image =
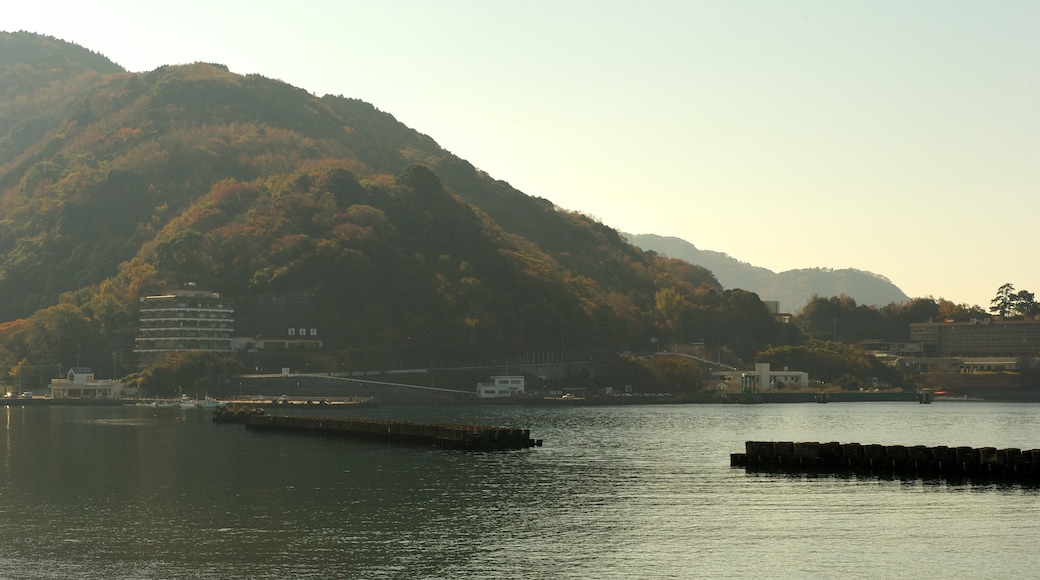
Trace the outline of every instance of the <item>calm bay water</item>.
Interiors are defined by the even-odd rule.
[[[360,416],[427,422],[457,422],[529,428],[545,447],[505,453],[467,453],[295,435],[253,433],[238,425],[213,425],[205,410],[40,406],[0,408],[0,578],[744,578],[748,577],[997,578],[1032,576],[1040,566],[1040,489],[1013,485],[848,477],[751,474],[729,467],[729,458],[747,439],[1040,448],[1040,405],[966,403],[891,403],[530,408],[524,407],[395,407],[348,412]]]

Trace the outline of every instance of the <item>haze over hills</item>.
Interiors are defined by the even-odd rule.
[[[740,288],[757,293],[762,300],[779,301],[782,311],[796,312],[806,305],[814,294],[823,297],[846,295],[854,299],[857,303],[881,307],[893,303],[903,303],[909,300],[908,296],[888,279],[874,273],[853,269],[832,270],[820,268],[798,269],[778,273],[737,260],[724,253],[699,249],[693,244],[680,238],[646,234],[633,235],[625,233],[624,237],[640,248],[653,251],[668,257],[680,259],[706,268],[714,273],[720,284],[726,288]]]

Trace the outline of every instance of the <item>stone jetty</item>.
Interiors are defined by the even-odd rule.
[[[744,453],[731,453],[731,467],[744,467],[750,471],[794,471],[840,473],[863,473],[918,477],[980,477],[1028,482],[1040,482],[1040,449],[1023,450],[1015,448],[926,446],[920,445],[913,446],[845,443],[746,441]]]
[[[230,404],[223,407],[219,407],[215,409],[212,417],[212,422],[217,423],[246,423],[250,418],[265,415],[265,411],[262,408],[250,405]]]
[[[313,433],[395,443],[429,445],[452,449],[484,451],[523,449],[542,445],[542,441],[531,439],[529,430],[522,429],[467,425],[429,424],[384,420],[350,419],[320,417],[258,415],[249,417],[245,424],[247,429],[256,431]]]

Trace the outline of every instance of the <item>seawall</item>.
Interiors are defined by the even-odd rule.
[[[257,415],[248,417],[245,425],[248,430],[278,432],[301,432],[398,443],[428,445],[454,449],[484,451],[523,449],[542,445],[541,440],[531,439],[529,430],[522,429],[466,425],[427,424],[385,420],[345,419],[337,418]]]
[[[1040,449],[1022,450],[1018,448],[925,446],[884,445],[859,443],[746,441],[744,453],[731,453],[731,467],[744,467],[749,471],[790,471],[887,474],[906,476],[979,477],[1040,482]]]

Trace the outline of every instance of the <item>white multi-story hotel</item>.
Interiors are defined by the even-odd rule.
[[[231,343],[234,321],[234,308],[218,293],[196,289],[191,285],[186,288],[160,295],[142,297],[139,312],[139,331],[135,341],[134,352],[144,354],[183,351],[197,351],[221,353],[232,352]]]

